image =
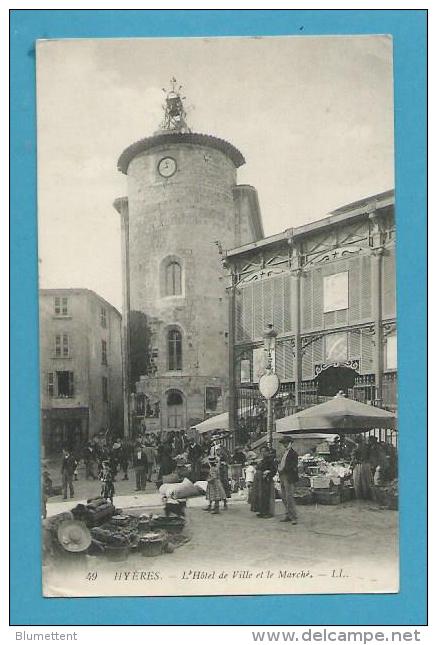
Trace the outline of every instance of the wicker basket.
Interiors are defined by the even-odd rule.
[[[167,544],[168,538],[166,531],[159,530],[143,535],[140,539],[138,545],[138,550],[143,556],[150,557],[161,555],[165,550]]]

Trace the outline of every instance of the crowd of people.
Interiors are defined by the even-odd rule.
[[[80,450],[72,451],[64,448],[61,460],[61,480],[63,499],[74,498],[74,482],[78,477],[78,465],[83,461],[85,478],[101,481],[101,495],[112,501],[115,493],[115,483],[118,477],[125,481],[129,481],[129,473],[133,471],[135,478],[135,491],[145,491],[148,481],[158,490],[163,483],[179,481],[185,476],[192,481],[207,481],[206,497],[207,505],[204,510],[217,515],[220,511],[220,502],[224,511],[231,493],[243,488],[247,490],[250,508],[260,518],[274,517],[275,509],[275,486],[279,488],[286,512],[283,521],[297,523],[297,515],[294,495],[295,485],[299,478],[298,469],[298,457],[290,438],[283,438],[284,451],[279,458],[271,445],[264,445],[257,454],[251,448],[249,443],[236,447],[232,454],[225,445],[225,434],[218,432],[200,443],[182,431],[166,432],[164,436],[156,433],[143,433],[132,439],[117,437],[113,439],[102,433],[86,443]],[[396,478],[396,457],[394,448],[372,437],[365,439],[359,434],[352,442],[340,437],[329,446],[329,460],[346,458],[350,461],[356,498],[373,498],[372,493],[376,480]],[[53,483],[48,471],[44,468],[42,481],[44,505],[53,488]]]

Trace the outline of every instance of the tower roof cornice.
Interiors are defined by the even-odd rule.
[[[162,145],[179,143],[206,146],[221,151],[231,159],[237,169],[245,163],[245,159],[239,150],[234,146],[225,140],[209,135],[199,133],[185,132],[173,132],[169,131],[139,140],[126,148],[119,157],[117,165],[118,170],[126,175],[130,163],[135,157],[142,153]]]

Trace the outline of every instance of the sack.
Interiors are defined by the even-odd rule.
[[[208,483],[207,481],[200,480],[202,481],[196,481],[194,484],[194,485],[198,490],[200,494],[206,494],[206,491]]]
[[[195,497],[205,493],[186,478],[181,482],[161,484],[163,485],[159,488],[159,493],[164,496],[169,497],[173,496],[177,499],[184,499],[190,497]]]

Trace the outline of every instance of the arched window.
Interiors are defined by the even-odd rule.
[[[181,265],[176,261],[171,261],[166,265],[165,272],[165,294],[168,296],[181,295],[182,291],[182,287],[181,274],[182,276]]]
[[[183,397],[181,393],[177,390],[170,390],[167,394],[167,422],[168,428],[176,429],[183,427]]]
[[[168,354],[168,370],[171,371],[182,370],[182,335],[180,331],[176,329],[173,329],[168,332],[167,338]]]

